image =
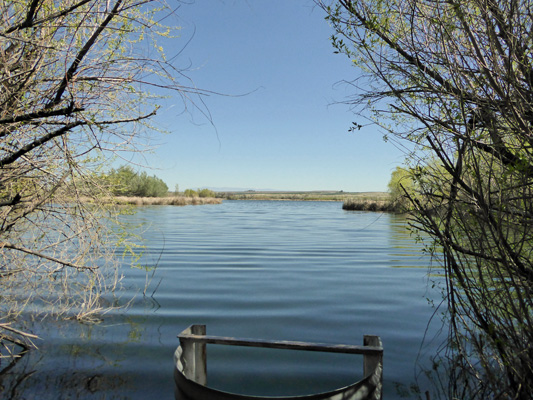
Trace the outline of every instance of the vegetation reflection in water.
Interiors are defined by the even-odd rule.
[[[308,202],[263,202],[225,201],[222,205],[198,207],[145,207],[127,218],[134,224],[145,222],[142,232],[145,249],[140,265],[158,265],[145,291],[146,273],[141,269],[125,270],[122,304],[136,296],[126,311],[112,311],[99,326],[87,326],[71,322],[47,325],[47,341],[39,344],[40,349],[29,354],[11,372],[18,380],[4,380],[2,390],[15,398],[67,398],[169,398],[173,396],[172,355],[177,343],[176,334],[192,323],[206,323],[212,335],[260,338],[358,344],[364,334],[379,334],[383,340],[385,351],[384,395],[389,399],[410,393],[410,386],[415,383],[415,364],[430,366],[429,358],[438,342],[431,342],[420,351],[423,337],[432,338],[441,325],[426,327],[433,311],[427,299],[440,300],[440,293],[432,287],[438,277],[427,278],[429,259],[408,231],[404,217],[391,214],[343,211],[340,203]],[[332,389],[354,382],[361,374],[361,361],[341,355],[301,354],[208,346],[210,385],[229,391],[265,395],[298,394]]]

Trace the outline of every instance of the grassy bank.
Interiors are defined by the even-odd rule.
[[[300,201],[342,201],[344,202],[352,198],[356,198],[366,200],[380,200],[384,198],[388,198],[388,194],[380,192],[354,192],[332,191],[252,191],[247,191],[245,192],[217,192],[217,197],[230,200],[277,200]]]
[[[179,206],[194,205],[217,204],[222,203],[222,199],[218,198],[201,197],[187,197],[183,196],[167,197],[140,197],[119,196],[115,197],[106,198],[106,202],[121,205],[134,205],[138,206],[155,205],[172,205]]]

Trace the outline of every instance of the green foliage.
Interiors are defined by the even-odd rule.
[[[198,197],[198,193],[194,190],[190,189],[186,189],[184,192],[184,196],[189,197]]]
[[[407,190],[416,211],[411,214],[411,224],[433,238],[428,248],[445,271],[446,282],[444,296],[448,303],[449,341],[439,359],[448,376],[448,381],[435,378],[445,391],[443,398],[529,400],[533,391],[533,256],[533,82],[532,78],[533,26],[530,0],[456,0],[444,1],[422,0],[317,0],[328,14],[328,19],[335,31],[332,42],[338,53],[344,53],[358,69],[354,86],[359,92],[347,102],[360,117],[369,120],[402,145],[407,142],[408,153],[406,162],[411,169],[396,172],[391,179],[391,195],[398,197],[398,187],[412,186],[413,195]]]
[[[215,192],[206,188],[202,189],[198,189],[198,196],[201,197],[216,197],[216,196]]]
[[[184,196],[189,197],[213,198],[216,197],[216,193],[213,191],[205,188],[203,189],[196,189],[198,190],[186,189],[184,192]]]
[[[183,86],[183,73],[177,67],[176,56],[166,57],[158,39],[176,38],[179,27],[166,25],[177,21],[175,3],[158,0],[0,0],[0,222],[0,347],[7,341],[26,349],[32,345],[16,327],[23,328],[21,320],[39,320],[34,314],[67,316],[87,320],[96,320],[96,314],[105,311],[100,296],[115,289],[120,275],[116,269],[120,267],[113,244],[123,244],[110,227],[121,222],[117,215],[125,211],[124,207],[110,207],[104,198],[110,186],[118,194],[165,196],[168,189],[160,179],[122,167],[103,179],[100,171],[108,169],[112,155],[143,151],[154,129],[149,122],[160,106],[162,97],[172,93],[195,106],[193,99],[200,92]],[[30,316],[24,312],[31,304]],[[173,50],[180,45],[172,41]]]
[[[168,193],[168,186],[159,178],[155,176],[148,176],[146,172],[138,173],[134,171],[132,167],[126,165],[110,171],[105,178],[109,183],[111,192],[116,196],[158,197],[165,197]]]
[[[388,184],[388,189],[391,196],[391,201],[395,206],[398,209],[402,211],[406,211],[412,208],[410,202],[409,197],[415,196],[415,186],[412,172],[409,170],[398,166],[391,174],[391,178]]]

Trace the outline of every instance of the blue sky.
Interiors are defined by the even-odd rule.
[[[182,35],[166,44],[168,54],[182,50],[176,64],[189,70],[185,74],[200,88],[223,94],[204,97],[205,105],[209,111],[214,126],[199,112],[189,106],[189,113],[183,113],[183,101],[177,96],[167,100],[155,121],[171,133],[157,139],[159,147],[145,160],[153,169],[148,172],[161,177],[172,191],[177,183],[181,191],[187,188],[221,188],[307,190],[385,191],[392,170],[403,161],[403,154],[392,144],[383,141],[381,132],[371,126],[351,134],[347,130],[356,117],[342,101],[352,94],[351,89],[338,83],[343,80],[352,80],[359,74],[345,55],[334,54],[329,38],[333,32],[324,19],[324,13],[310,0],[198,0],[184,5],[177,11]]]

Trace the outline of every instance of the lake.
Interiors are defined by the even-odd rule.
[[[179,207],[171,206],[142,207],[135,215],[123,217],[133,223],[143,223],[142,235],[146,249],[141,261],[143,265],[156,267],[146,276],[143,270],[126,268],[119,302],[123,304],[134,298],[128,308],[108,313],[100,325],[87,325],[70,322],[48,322],[37,332],[47,340],[37,342],[39,349],[24,357],[10,373],[18,379],[4,379],[0,386],[0,398],[49,399],[173,399],[173,353],[178,344],[176,335],[191,324],[205,324],[210,335],[350,344],[362,344],[364,334],[380,335],[384,346],[384,399],[408,397],[408,389],[422,369],[431,365],[429,358],[441,342],[436,337],[441,325],[438,317],[428,325],[435,310],[429,302],[441,302],[439,275],[429,275],[430,258],[411,234],[404,216],[384,213],[342,211],[340,202],[226,201],[220,205]],[[270,395],[311,393],[344,386],[362,377],[362,356],[243,348],[208,345],[208,377],[210,386],[239,393]],[[421,379],[422,391],[429,390]]]

